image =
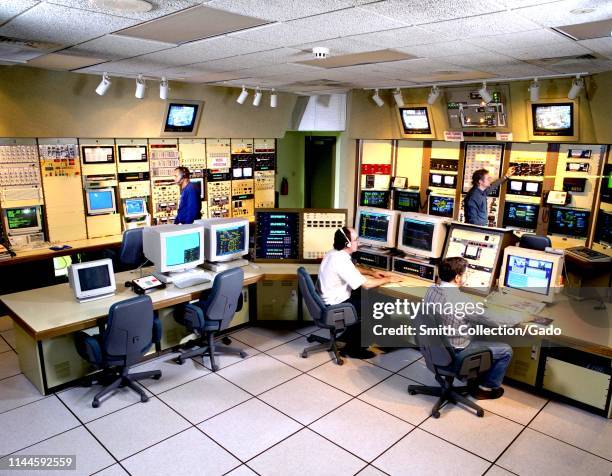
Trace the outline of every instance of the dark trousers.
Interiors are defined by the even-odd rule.
[[[345,350],[351,350],[361,348],[361,288],[352,291],[350,298],[346,302],[353,305],[357,313],[358,321],[354,324],[346,328],[346,330],[339,336],[338,340],[347,344],[346,345]]]

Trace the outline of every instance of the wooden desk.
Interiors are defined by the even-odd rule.
[[[51,250],[47,247],[24,251],[17,251],[15,256],[9,259],[0,261],[0,266],[5,266],[63,256],[85,251],[91,251],[113,247],[118,247],[122,239],[122,235],[116,235],[105,237],[74,241],[61,243],[61,246],[65,244],[72,247],[68,249],[56,251]]]

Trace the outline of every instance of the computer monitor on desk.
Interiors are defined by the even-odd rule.
[[[190,225],[162,225],[151,227],[144,227],[143,232],[143,250],[145,257],[155,264],[156,271],[155,276],[164,283],[172,282],[174,277],[181,273],[195,268],[204,262],[204,229],[200,223]]]
[[[356,227],[358,235],[358,240],[361,245],[368,245],[380,248],[392,248],[396,245],[397,231],[398,212],[388,210],[360,207],[357,212]]]
[[[72,288],[76,298],[80,303],[108,297],[113,295],[116,290],[116,286],[112,260],[108,259],[99,260],[74,264],[68,267],[68,275],[70,287]]]
[[[499,283],[500,290],[520,298],[543,302],[552,303],[556,294],[562,290],[561,278],[564,261],[563,255],[554,254],[536,250],[511,246],[504,249],[504,256]]]
[[[447,225],[451,221],[446,218],[432,216],[425,214],[410,212],[405,212],[400,215],[399,237],[397,245],[398,249],[408,254],[428,258],[439,258],[442,253],[447,233]]]
[[[204,232],[204,240],[205,244],[204,251],[206,261],[204,264],[205,267],[214,271],[221,271],[235,267],[245,266],[249,263],[241,257],[248,254],[249,234],[249,222],[247,219],[233,218],[213,218],[205,220],[198,220],[194,224],[202,224]]]

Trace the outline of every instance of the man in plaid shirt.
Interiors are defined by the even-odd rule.
[[[461,316],[447,310],[452,306],[445,306],[446,303],[463,304],[474,301],[459,289],[465,282],[468,262],[462,256],[443,259],[438,266],[438,273],[441,283],[432,285],[428,290],[424,299],[424,303],[440,303],[443,311],[440,316],[444,324],[458,330],[461,325],[469,325],[469,315]],[[501,384],[513,354],[512,349],[508,344],[500,342],[479,341],[471,340],[469,336],[462,335],[448,336],[449,342],[457,352],[469,347],[485,347],[490,349],[492,353],[492,365],[489,371],[484,374],[479,386],[472,385],[471,395],[478,399],[495,399],[503,396],[504,390]]]

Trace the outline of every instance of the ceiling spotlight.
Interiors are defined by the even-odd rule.
[[[435,85],[434,85],[431,90],[428,96],[427,102],[430,105],[434,104],[438,98],[440,94],[440,92],[439,88]]]
[[[244,103],[249,94],[245,87],[243,85],[242,90],[236,101],[237,103],[242,104]]]
[[[404,105],[403,97],[400,89],[398,88],[396,88],[393,93],[393,96],[397,107],[403,107]]]
[[[382,107],[385,104],[381,97],[379,95],[379,90],[375,88],[375,92],[373,96],[372,95],[372,100],[375,102],[378,107]]]
[[[537,78],[534,78],[534,80],[530,85],[528,89],[530,93],[530,100],[531,102],[535,102],[539,100],[540,86]]]
[[[572,82],[572,85],[568,93],[567,97],[572,100],[576,98],[582,89],[584,85],[583,79],[578,75],[577,74],[575,78]]]
[[[143,99],[145,92],[145,81],[142,75],[138,75],[137,79],[136,80],[136,84],[135,97],[139,99]]]
[[[329,48],[325,47],[314,47],[312,50],[313,55],[315,59],[325,59],[329,57],[330,53],[330,52]]]
[[[166,77],[162,77],[160,84],[159,95],[160,95],[160,99],[165,100],[167,99],[168,95],[169,86],[168,81]]]
[[[482,83],[482,88],[477,91],[485,103],[489,103],[492,102],[493,98],[489,92],[486,87],[486,81]]]
[[[276,108],[278,104],[278,96],[274,89],[272,89],[270,97],[270,107],[272,108]]]
[[[256,89],[256,92],[253,101],[253,106],[258,107],[261,101],[262,97],[262,92],[258,89]]]
[[[98,95],[103,96],[107,92],[110,87],[112,83],[108,75],[109,74],[105,72],[102,77],[102,79],[99,84],[96,88],[95,91]]]

